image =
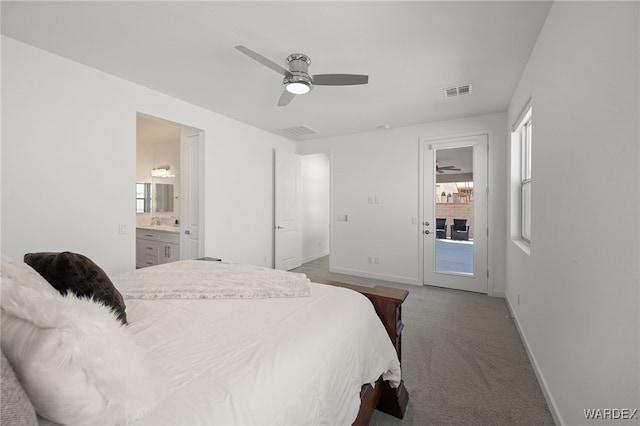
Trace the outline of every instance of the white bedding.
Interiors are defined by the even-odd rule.
[[[348,425],[354,421],[360,406],[359,394],[362,384],[375,382],[380,375],[396,387],[400,379],[400,367],[395,350],[371,303],[362,295],[347,289],[311,283],[311,296],[295,298],[186,300],[182,299],[142,300],[126,299],[129,327],[138,343],[148,350],[150,366],[157,381],[158,401],[152,412],[138,421],[138,425]],[[115,278],[113,283],[125,294],[124,283]]]
[[[186,260],[178,262],[169,263],[150,268],[139,269],[118,277],[118,284],[126,291],[122,294],[125,298],[144,299],[195,299],[234,298],[302,297],[310,295],[309,280],[305,274],[288,272],[251,265],[233,263],[192,260]]]

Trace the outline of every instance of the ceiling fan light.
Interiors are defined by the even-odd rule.
[[[294,94],[298,95],[307,93],[311,90],[310,89],[309,85],[303,82],[291,82],[286,85],[286,90],[291,93]]]

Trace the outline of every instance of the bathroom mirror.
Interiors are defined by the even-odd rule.
[[[173,184],[164,184],[156,183],[154,188],[155,192],[155,212],[173,212],[174,207],[173,202],[174,197],[173,194]]]

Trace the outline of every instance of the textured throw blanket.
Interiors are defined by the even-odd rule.
[[[125,299],[193,299],[302,297],[310,295],[310,281],[304,274],[281,271],[251,265],[195,260],[185,260],[136,270],[113,278],[113,282]]]

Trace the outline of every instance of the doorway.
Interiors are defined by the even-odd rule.
[[[331,152],[320,152],[300,154],[276,152],[274,164],[274,184],[275,188],[274,205],[274,268],[279,269],[290,269],[311,262],[326,266],[326,273],[329,273],[331,237]],[[295,245],[290,241],[292,235],[295,236]]]
[[[422,161],[421,173],[422,177],[422,240],[423,284],[428,285],[484,293],[488,293],[487,216],[487,157],[488,135],[482,134],[467,137],[425,141],[421,141]]]
[[[136,117],[136,226],[138,230],[163,231],[160,236],[170,238],[162,244],[156,244],[136,242],[136,266],[140,267],[177,260],[198,258],[204,254],[203,225],[203,131],[180,124],[144,114],[138,113]]]
[[[330,153],[325,152],[320,153],[301,155],[301,216],[303,225],[302,242],[302,263],[310,262],[330,255],[330,239],[331,197],[330,175],[331,165]]]

